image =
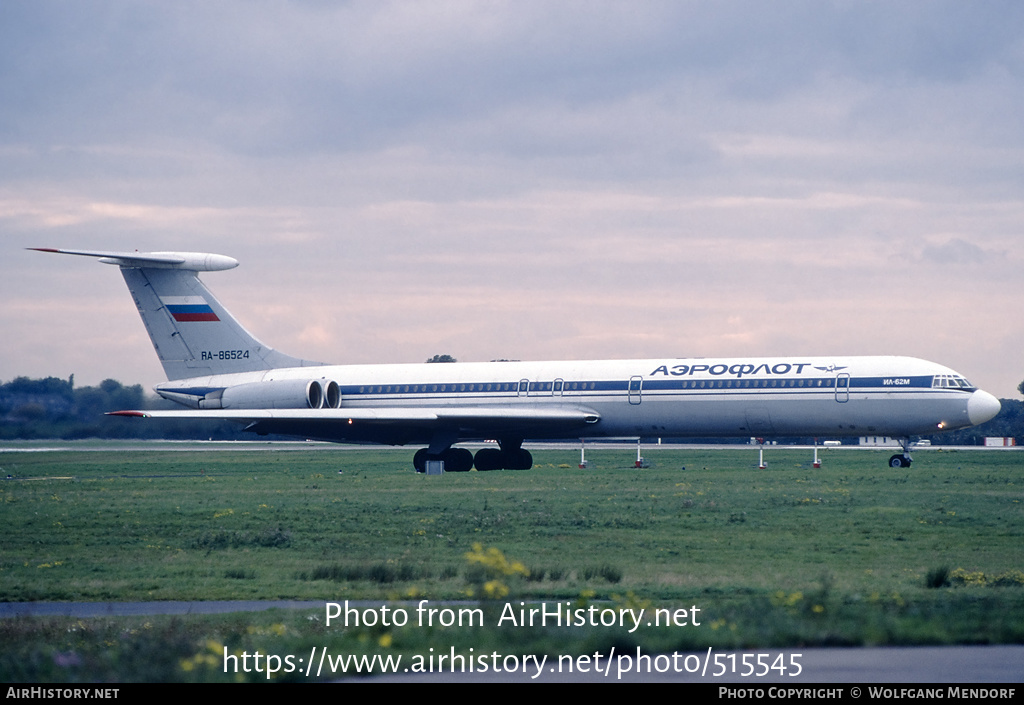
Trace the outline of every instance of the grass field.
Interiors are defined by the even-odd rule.
[[[1015,452],[934,450],[918,453],[910,471],[886,468],[887,451],[837,450],[822,452],[823,468],[813,469],[808,450],[771,449],[768,470],[756,469],[757,451],[648,448],[644,450],[653,468],[633,469],[634,450],[595,449],[588,453],[589,469],[579,470],[575,450],[536,450],[534,470],[423,476],[410,472],[408,449],[331,449],[258,452],[81,452],[0,454],[2,504],[6,530],[0,557],[0,596],[4,601],[280,599],[349,600],[481,600],[493,610],[504,600],[701,608],[701,627],[620,631],[612,629],[514,631],[516,649],[583,650],[624,639],[648,649],[835,644],[1024,642],[1024,456]],[[167,679],[202,642],[269,649],[329,638],[340,650],[423,649],[435,639],[469,645],[509,642],[503,630],[332,630],[309,615],[247,615],[232,618],[121,620],[3,620],[3,644],[22,644],[0,663],[0,677],[20,677],[11,664],[37,660],[46,667],[25,676],[62,679],[73,673],[51,656],[70,650],[94,666],[113,632],[149,639],[140,623],[161,631],[160,644],[181,644],[168,659]]]

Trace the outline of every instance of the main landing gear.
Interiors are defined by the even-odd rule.
[[[910,446],[910,438],[901,438],[900,443],[903,449],[903,453],[891,456],[889,460],[889,467],[894,468],[910,468],[912,461],[909,450]]]
[[[427,460],[442,460],[446,472],[467,472],[475,466],[478,471],[486,471],[506,469],[513,470],[531,469],[533,463],[532,456],[528,451],[522,448],[522,439],[499,440],[499,449],[485,448],[480,450],[474,455],[467,449],[449,447],[437,453],[431,452],[432,448],[423,448],[416,452],[413,462],[416,472],[425,472]]]
[[[426,461],[431,460],[439,460],[444,462],[446,472],[462,472],[469,471],[473,466],[474,456],[469,450],[461,448],[449,448],[438,454],[430,454],[427,448],[422,448],[415,453],[413,461],[416,472],[423,473],[426,469]]]

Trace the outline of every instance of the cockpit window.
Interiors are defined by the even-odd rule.
[[[966,379],[959,375],[936,375],[933,377],[932,388],[962,389],[966,391],[974,391],[976,388]]]

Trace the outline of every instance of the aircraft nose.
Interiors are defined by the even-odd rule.
[[[967,410],[970,423],[975,426],[985,422],[995,417],[1001,409],[1001,405],[998,399],[991,394],[981,390],[973,392],[967,403]]]

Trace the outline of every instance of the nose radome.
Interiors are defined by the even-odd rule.
[[[1001,405],[998,399],[991,394],[981,390],[974,391],[968,401],[967,407],[968,417],[972,425],[979,425],[995,417],[1001,409]]]

